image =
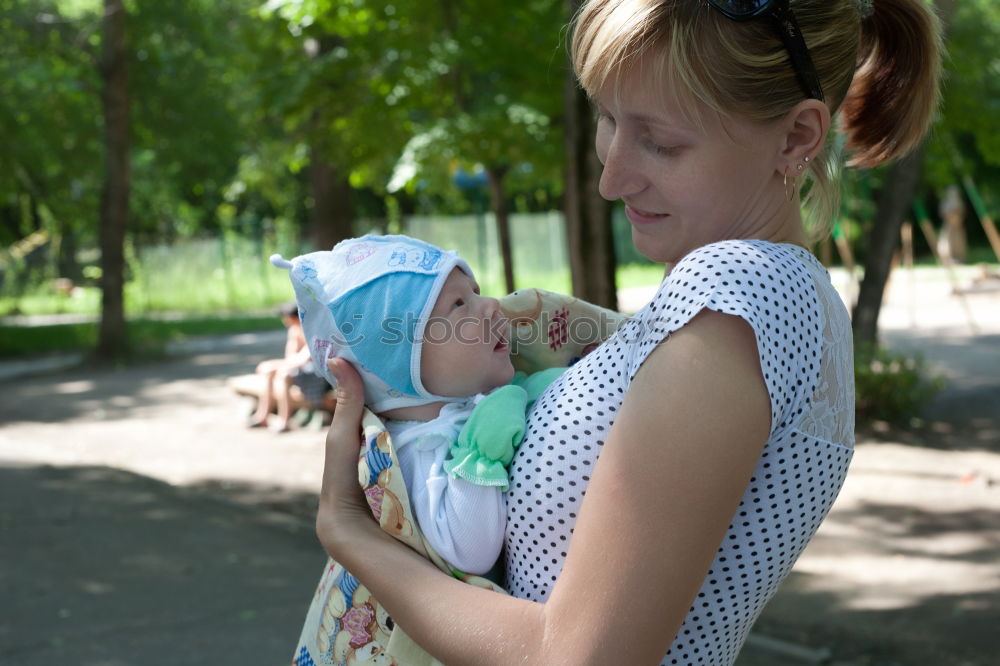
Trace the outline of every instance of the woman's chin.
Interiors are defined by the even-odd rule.
[[[664,263],[675,260],[672,256],[670,245],[663,237],[653,236],[639,232],[633,226],[632,240],[636,249],[641,255],[654,262],[659,263]]]
[[[633,243],[637,251],[651,261],[658,263],[672,264],[677,262],[690,252],[705,244],[689,237],[684,237],[679,233],[666,233],[661,231],[655,234],[645,233],[640,229],[633,227],[632,234]]]

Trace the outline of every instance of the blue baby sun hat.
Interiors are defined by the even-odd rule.
[[[309,253],[288,261],[275,254],[269,260],[277,267],[289,269],[305,337],[316,367],[332,385],[336,383],[326,364],[327,358],[340,357],[352,362],[364,381],[366,403],[376,414],[391,409],[458,399],[433,395],[424,388],[420,377],[423,333],[438,296],[450,272],[456,267],[472,277],[472,270],[456,253],[404,235],[366,236],[339,242],[332,250]]]

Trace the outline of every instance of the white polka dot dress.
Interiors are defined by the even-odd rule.
[[[675,266],[651,302],[624,325],[614,337],[572,367],[540,397],[529,418],[525,436],[511,467],[506,545],[507,589],[518,597],[544,602],[561,570],[587,483],[632,378],[652,349],[704,308],[742,317],[753,327],[772,408],[771,433],[709,572],[662,664],[727,666],[733,663],[755,619],[825,517],[843,482],[853,450],[854,426],[853,361],[849,317],[824,268],[809,252],[796,246],[758,241],[727,241],[698,248]],[[670,445],[668,433],[657,445]]]

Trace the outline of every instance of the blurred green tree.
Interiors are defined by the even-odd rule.
[[[915,179],[911,196],[929,211],[937,211],[937,201],[945,188],[969,178],[978,185],[988,203],[997,201],[1000,172],[1000,64],[1000,4],[989,0],[970,0],[954,4],[946,45],[939,114],[925,145],[923,158],[911,169]],[[840,232],[848,234],[861,261],[881,246],[873,237],[880,231],[885,232],[885,243],[891,253],[897,247],[898,228],[885,228],[885,218],[876,212],[876,195],[885,189],[893,170],[888,168],[860,171],[846,171],[843,175],[844,182]],[[899,197],[898,209],[901,222],[910,216],[910,197]],[[880,302],[881,289],[870,291],[869,316],[878,314],[874,308]],[[943,17],[947,16],[949,4],[938,2],[937,11]],[[973,221],[970,233],[977,232]]]
[[[59,273],[78,280],[80,272],[74,261],[78,241],[93,244],[96,240],[96,213],[102,172],[99,79],[94,59],[99,13],[75,3],[63,13],[54,1],[0,0],[0,85],[0,133],[4,148],[0,153],[0,246],[7,246],[37,231],[52,244]],[[4,264],[11,269],[9,256]]]
[[[286,0],[268,4],[288,20],[290,28],[312,42],[313,60],[300,74],[304,81],[289,108],[297,126],[309,132],[313,168],[320,167],[327,182],[337,179],[340,209],[350,209],[345,183],[370,187],[383,194],[400,190],[442,193],[455,188],[452,178],[457,168],[485,168],[498,225],[508,288],[514,289],[507,217],[511,182],[520,187],[559,189],[561,158],[557,123],[565,58],[559,47],[559,27],[566,18],[561,4],[542,0],[512,4],[498,0],[425,2],[404,0],[390,4],[364,1]],[[335,221],[329,224],[342,237],[350,229]],[[318,208],[323,200],[314,184],[314,205]]]
[[[405,206],[421,205],[435,212],[471,206],[455,185],[455,171],[484,170],[501,227],[508,204],[545,206],[564,191],[576,293],[599,303],[614,287],[601,264],[602,284],[577,284],[576,277],[603,256],[607,210],[593,193],[599,165],[594,164],[587,105],[570,82],[562,38],[569,0],[434,0],[176,0],[165,4],[122,0],[127,11],[125,56],[130,74],[129,218],[125,239],[136,246],[181,237],[223,232],[259,236],[277,228],[294,231],[308,223],[309,244],[322,248],[351,233],[361,205],[373,211],[388,195]],[[0,136],[0,248],[33,234],[50,248],[44,276],[81,278],[77,247],[95,248],[106,159],[103,142],[100,62],[103,45],[101,0],[0,0]],[[942,113],[917,168],[916,196],[931,200],[938,190],[969,175],[988,201],[996,201],[1000,170],[1000,6],[993,0],[969,0],[957,4],[951,27]],[[892,215],[848,200],[851,214],[870,223],[857,240],[859,257],[884,254],[874,232],[880,227],[892,255],[899,229],[883,228],[908,212],[913,188]],[[847,183],[861,200],[889,190],[896,176],[886,168]],[[576,220],[575,207],[596,210],[585,225]],[[17,266],[10,253],[0,251],[0,269]]]

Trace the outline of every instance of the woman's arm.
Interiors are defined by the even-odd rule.
[[[563,569],[545,605],[501,596],[454,581],[384,533],[371,520],[353,477],[361,405],[359,384],[335,366],[344,390],[330,434],[317,529],[328,552],[361,579],[411,637],[445,663],[570,663],[575,664],[656,663],[667,650],[707,572],[757,462],[769,432],[770,406],[759,363],[754,333],[742,319],[705,310],[653,351],[633,380],[587,488]]]

